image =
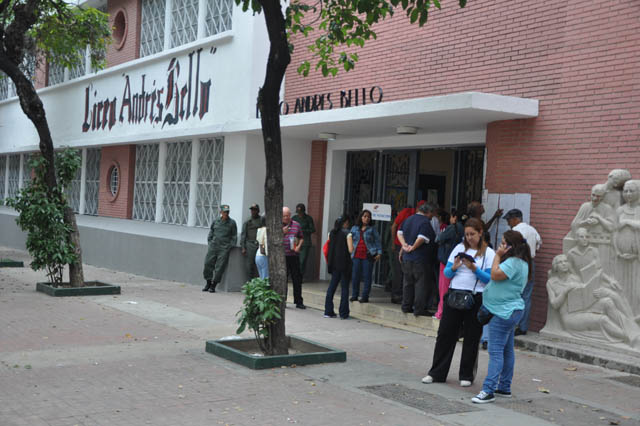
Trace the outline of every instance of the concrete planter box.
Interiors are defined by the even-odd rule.
[[[55,297],[74,296],[87,296],[120,294],[121,290],[120,286],[108,284],[97,281],[87,281],[85,287],[55,287],[49,283],[37,283],[36,290]],[[62,286],[68,285],[68,283],[62,283]]]
[[[263,356],[253,354],[261,352],[254,338],[235,339],[211,341],[206,341],[206,351],[231,361],[245,366],[252,369],[264,369],[295,365],[298,366],[303,365],[346,361],[346,352],[339,350],[308,340],[293,336],[289,336],[289,349],[295,353],[287,355]]]
[[[24,262],[20,261],[16,261],[8,259],[0,259],[0,267],[24,267]]]

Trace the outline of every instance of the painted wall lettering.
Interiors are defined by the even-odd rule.
[[[300,113],[326,110],[330,110],[336,107],[345,108],[364,105],[381,103],[383,98],[383,89],[379,86],[374,86],[370,88],[362,88],[341,90],[337,93],[326,93],[310,95],[297,98],[291,109],[289,103],[284,101],[280,102],[280,115],[287,115],[291,112],[295,114]],[[260,118],[260,112],[256,104],[256,118]],[[339,102],[335,99],[339,99]]]
[[[132,125],[146,123],[163,128],[197,116],[201,120],[210,111],[209,107],[212,83],[211,78],[205,81],[200,80],[200,61],[202,49],[192,51],[187,56],[187,67],[184,73],[180,60],[174,57],[170,60],[166,70],[166,84],[160,85],[145,73],[133,78],[130,74],[123,74],[123,86],[121,97],[104,97],[92,83],[85,90],[84,120],[82,124],[82,132],[110,130],[118,123]],[[217,49],[211,49],[209,53],[214,54]]]

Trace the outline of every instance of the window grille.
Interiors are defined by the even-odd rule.
[[[191,141],[183,141],[185,142],[167,143],[167,153],[164,186],[163,211],[162,219],[163,223],[187,225],[188,216],[191,163]]]
[[[19,154],[15,155],[9,155],[9,168],[8,172],[9,178],[8,193],[8,197],[17,197],[19,190],[19,184],[20,162],[20,155]]]
[[[79,53],[82,59],[82,61],[74,67],[69,69],[69,79],[75,79],[84,76],[86,72],[86,68],[85,49],[80,49]]]
[[[30,161],[32,157],[32,154],[26,154],[24,155],[23,166],[23,188],[25,187],[31,182],[32,178],[32,169],[30,165]]]
[[[86,157],[85,196],[85,209],[84,214],[89,215],[98,215],[98,207],[100,172],[101,151],[100,148],[88,148]],[[78,177],[78,193],[79,195],[80,177]]]
[[[198,0],[173,0],[172,12],[171,44],[171,48],[183,45],[196,40],[197,38],[198,16]]]
[[[65,189],[67,200],[69,205],[75,213],[79,213],[80,195],[81,171],[80,167],[76,172],[76,173],[72,181],[68,185]]]
[[[110,173],[109,180],[109,185],[111,194],[115,197],[117,195],[119,186],[119,170],[117,166],[113,166]]]
[[[0,200],[4,200],[5,187],[6,165],[6,157],[4,156],[0,156]],[[0,205],[2,204],[1,202]]]
[[[206,19],[206,36],[210,36],[232,29],[232,22],[233,0],[210,0],[206,2],[207,6]]]
[[[224,152],[224,138],[200,139],[200,146],[197,188],[196,215],[196,226],[201,227],[209,227],[213,220],[218,216],[221,200]]]
[[[59,84],[64,82],[64,73],[65,69],[64,67],[54,63],[49,63],[48,78],[48,86]]]
[[[140,43],[140,56],[143,57],[162,51],[164,47],[165,8],[165,0],[142,0]]]
[[[0,73],[0,100],[4,100],[10,97],[10,81],[9,77],[5,74],[1,72]]]
[[[133,219],[148,221],[155,221],[156,196],[158,172],[159,144],[152,144],[150,145],[140,145],[136,146],[135,182],[134,187]]]

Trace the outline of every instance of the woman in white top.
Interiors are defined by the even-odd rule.
[[[464,340],[459,371],[460,386],[471,386],[477,369],[477,357],[482,328],[476,317],[478,310],[482,304],[482,295],[485,285],[489,282],[491,269],[495,253],[483,238],[484,224],[480,219],[470,218],[465,222],[463,243],[458,244],[451,253],[444,271],[445,275],[451,279],[449,290],[463,290],[473,294],[474,304],[472,308],[467,310],[456,309],[449,306],[445,295],[443,307],[443,312],[438,331],[432,366],[427,376],[422,379],[422,383],[445,382],[447,377],[452,360],[456,343],[461,329]],[[467,258],[460,257],[463,253],[473,258],[473,262]]]
[[[266,226],[257,229],[256,239],[259,245],[259,247],[256,253],[255,262],[261,279],[269,278],[268,257],[267,234],[267,230]]]

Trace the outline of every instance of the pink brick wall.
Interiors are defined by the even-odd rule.
[[[125,145],[121,146],[106,146],[101,148],[100,174],[98,216],[105,216],[129,219],[132,217],[133,193],[135,174],[135,145]],[[114,198],[111,192],[109,185],[109,178],[108,174],[111,168],[116,163],[119,169],[119,190]]]
[[[140,0],[109,0],[108,4],[109,22],[113,28],[115,15],[120,10],[124,10],[127,20],[126,38],[122,47],[118,49],[118,43],[114,42],[108,47],[107,54],[107,68],[139,58],[140,34],[140,17],[141,11]]]
[[[538,257],[531,326],[533,330],[541,329],[546,319],[547,296],[544,286],[551,259],[561,251],[561,242],[580,204],[586,200],[593,183],[605,182],[608,171],[614,168],[628,168],[635,178],[640,178],[640,91],[640,9],[634,0],[616,0],[609,2],[534,2],[522,0],[473,0],[462,11],[450,0],[442,2],[443,9],[432,13],[426,27],[409,26],[403,13],[397,13],[394,19],[379,26],[378,40],[359,52],[361,59],[355,70],[335,78],[322,78],[318,73],[304,79],[294,71],[305,53],[304,41],[296,40],[295,55],[286,77],[286,99],[293,106],[296,97],[349,88],[383,86],[385,101],[440,95],[468,91],[476,91],[538,99],[540,103],[539,118],[489,124],[487,136],[488,162],[486,186],[491,193],[532,193],[531,222],[542,235],[544,246]]]

